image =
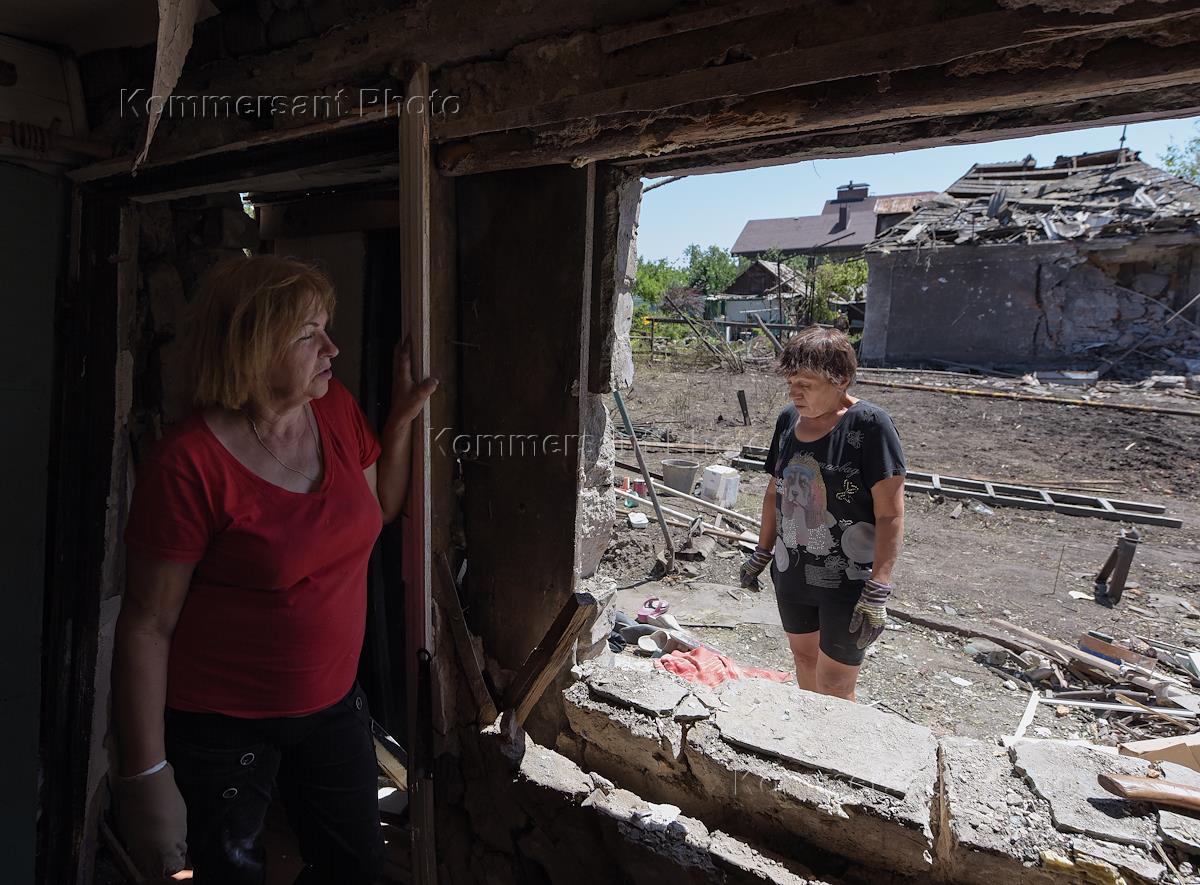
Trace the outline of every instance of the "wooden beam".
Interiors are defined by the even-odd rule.
[[[412,469],[403,520],[405,593],[407,714],[410,757],[408,780],[413,837],[412,850],[413,883],[428,885],[436,882],[434,781],[433,777],[433,725],[425,717],[431,717],[433,640],[431,588],[432,552],[431,475],[429,401],[412,422]],[[404,335],[411,341],[412,372],[415,378],[426,377],[430,363],[430,182],[431,172],[428,115],[407,113],[399,119],[399,164],[401,288],[397,295],[403,302]],[[428,67],[419,63],[407,82],[406,93],[428,95]]]
[[[596,609],[596,599],[589,593],[580,591],[572,594],[541,641],[530,654],[505,693],[504,705],[512,728],[520,728],[546,689],[560,673],[579,633]]]
[[[973,63],[978,72],[1005,67],[1004,52],[1065,43],[1073,39],[1111,39],[1168,21],[1185,29],[1200,16],[1191,3],[1175,9],[1141,14],[1141,6],[1128,13],[1099,17],[1020,10],[1007,10],[927,21],[915,20],[908,27],[878,31],[817,46],[801,45],[793,51],[770,54],[737,63],[691,69],[697,59],[680,54],[681,73],[651,77],[627,70],[609,86],[555,99],[562,87],[554,78],[532,79],[524,62],[501,67],[489,61],[470,66],[481,70],[448,70],[438,78],[455,90],[457,81],[479,81],[486,66],[488,93],[516,97],[525,103],[487,113],[468,100],[463,111],[436,124],[436,139],[443,141],[487,133],[630,113],[646,114],[701,101],[742,98],[748,95],[817,84],[940,66],[977,56],[988,57]],[[760,24],[764,29],[796,27],[794,14]]]
[[[476,650],[466,623],[449,559],[443,551],[438,553],[440,579],[433,582],[437,604],[441,607],[450,627],[460,665],[477,704],[476,722],[481,728],[495,721],[498,713],[494,700],[484,680],[482,666],[477,656]]]
[[[612,162],[616,165],[635,167],[645,176],[686,173],[702,174],[793,163],[803,160],[838,158],[917,150],[949,144],[982,143],[1072,130],[1084,127],[1128,124],[1200,114],[1200,84],[1186,87],[1173,86],[1134,94],[1117,94],[1105,99],[1062,102],[877,123],[872,125],[844,127],[777,138],[763,138],[687,148],[659,157],[640,157]]]
[[[719,6],[700,9],[662,18],[642,21],[605,32],[600,39],[600,49],[607,54],[612,54],[633,46],[698,30],[717,27],[736,21],[768,14],[797,9],[796,0],[745,0]]]
[[[948,80],[941,69],[908,71],[891,75],[884,92],[874,77],[776,91],[735,100],[706,101],[654,116],[641,113],[615,115],[586,127],[542,127],[490,135],[440,146],[438,164],[444,174],[463,174],[530,164],[569,163],[578,165],[601,160],[651,159],[685,150],[702,150],[769,139],[785,140],[832,132],[851,133],[857,128],[899,123],[922,124],[951,138],[955,128],[942,120],[972,113],[981,116],[1064,104],[1069,112],[1062,129],[1088,120],[1090,107],[1118,104],[1117,96],[1125,96],[1122,111],[1140,113],[1139,93],[1175,89],[1187,96],[1179,104],[1194,102],[1195,85],[1200,79],[1200,55],[1192,44],[1154,48],[1136,41],[1123,41],[1094,51],[1086,65],[1047,77],[1046,71],[1002,71]]]

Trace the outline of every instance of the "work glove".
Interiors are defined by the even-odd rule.
[[[121,777],[112,769],[109,775],[117,832],[134,864],[146,879],[155,880],[170,876],[184,868],[186,856],[187,814],[185,803],[176,784],[172,767],[168,762],[163,768],[151,774]]]
[[[769,564],[774,555],[770,552],[756,545],[755,550],[742,566],[740,572],[740,586],[745,589],[760,590],[759,576]]]
[[[867,579],[858,601],[853,610],[849,625],[849,633],[859,633],[856,644],[858,648],[865,648],[872,644],[882,633],[886,625],[887,615],[885,604],[892,590],[892,585]]]

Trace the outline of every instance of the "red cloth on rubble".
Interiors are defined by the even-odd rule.
[[[680,676],[686,680],[714,687],[728,680],[748,677],[761,678],[776,682],[789,682],[793,680],[792,674],[776,670],[743,666],[729,658],[702,645],[690,651],[669,653],[654,661],[654,666]]]

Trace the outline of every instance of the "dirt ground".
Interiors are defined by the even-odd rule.
[[[905,546],[896,574],[895,604],[906,611],[989,626],[1000,617],[1074,645],[1080,633],[1099,629],[1119,637],[1145,636],[1200,648],[1200,615],[1185,604],[1200,608],[1200,402],[1170,401],[1155,393],[1123,392],[1119,400],[1197,409],[1197,418],[914,391],[856,384],[850,393],[887,409],[898,427],[910,469],[947,475],[1050,484],[1113,479],[1108,497],[1159,503],[1185,523],[1181,529],[1138,526],[1143,537],[1129,575],[1133,586],[1114,610],[1091,600],[1092,579],[1111,550],[1122,524],[1100,519],[999,507],[989,517],[965,507],[955,516],[957,500],[907,494]],[[1029,699],[1029,682],[975,661],[959,636],[894,619],[863,665],[858,698],[930,727],[936,733],[992,738],[1013,732]],[[624,397],[633,423],[668,431],[674,439],[713,443],[738,452],[743,444],[768,446],[776,416],[787,403],[785,383],[766,369],[680,371],[639,364],[633,389]],[[692,631],[742,664],[792,670],[791,658],[773,610],[773,588],[765,575],[761,594],[742,593],[738,601],[726,594],[720,627],[694,627]],[[625,600],[637,595],[664,543],[658,526],[630,529],[623,508],[614,518],[613,539],[597,575],[615,581]],[[735,585],[743,554],[724,541],[716,554],[697,564],[699,576],[666,578],[671,611],[686,625],[689,613],[689,584],[696,581]],[[1057,717],[1053,706],[1040,706],[1030,733],[1038,736],[1079,737],[1110,744],[1122,736],[1084,710]],[[742,470],[737,511],[757,516],[766,486],[766,475]],[[946,376],[863,373],[881,380],[951,385]],[[737,390],[745,390],[752,424],[742,426]],[[646,449],[647,463],[653,471],[670,452]],[[728,463],[718,454],[687,456],[706,464]],[[635,465],[633,451],[618,446],[617,459]],[[1061,389],[1060,396],[1079,396],[1079,390]],[[1086,592],[1088,599],[1071,598],[1070,591]],[[635,474],[618,466],[616,476]]]

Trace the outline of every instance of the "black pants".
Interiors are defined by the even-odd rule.
[[[366,698],[357,683],[346,697],[327,709],[302,717],[247,719],[166,709],[166,751],[188,811],[188,849],[197,885],[261,885],[266,880],[261,832],[276,784],[306,865],[296,885],[373,883],[380,873],[383,849],[377,797],[377,768]]]

